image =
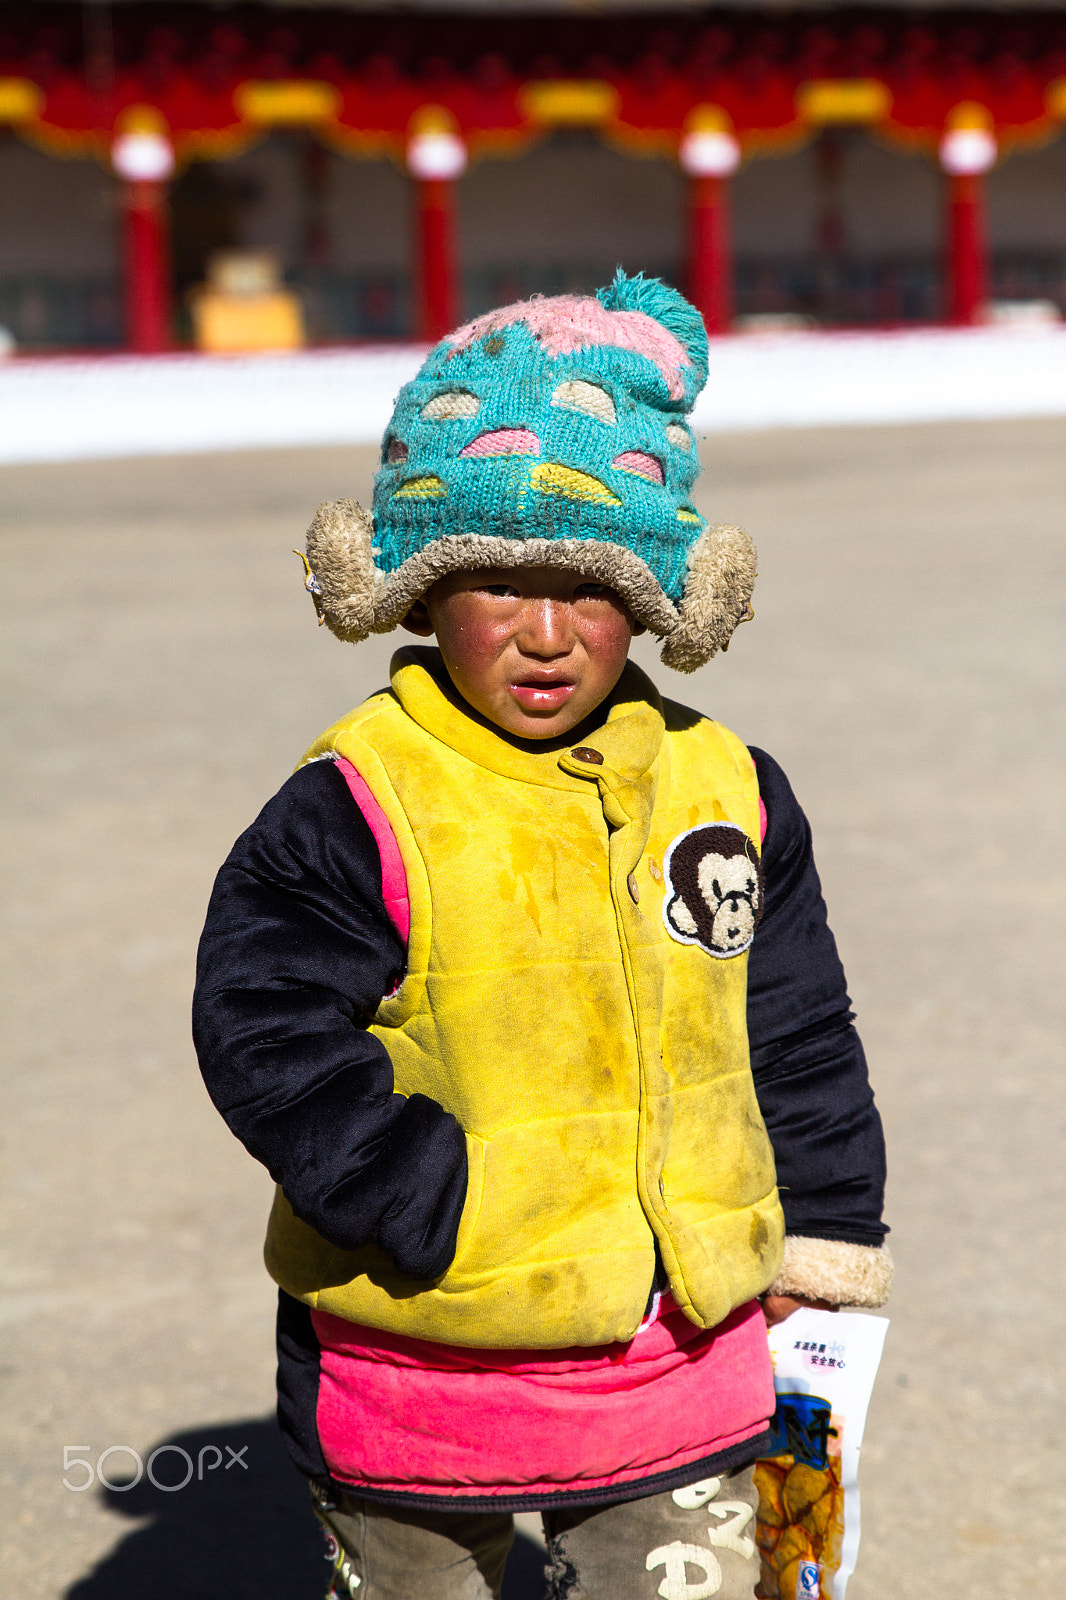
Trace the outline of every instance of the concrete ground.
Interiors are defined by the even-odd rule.
[[[7,469],[0,492],[6,569],[6,1158],[4,1593],[14,1600],[316,1600],[325,1572],[300,1486],[282,1459],[272,1426],[272,1288],[258,1262],[270,1184],[216,1117],[196,1077],[187,1018],[195,944],[213,874],[235,836],[282,781],[312,736],[384,679],[389,642],[348,649],[316,629],[292,549],[318,498],[368,490],[371,451],[348,448]],[[658,668],[657,679],[779,757],[811,815],[830,904],[889,1134],[898,1289],[862,1467],[864,1541],[849,1600],[1062,1600],[1061,1425],[1052,1397],[1063,1332],[1055,1043],[1061,1032],[1062,836],[1055,819],[1062,780],[1059,602],[1066,479],[1066,423],[1047,420],[722,435],[708,447],[703,509],[751,528],[762,553],[756,619],[723,658],[687,682]],[[183,1448],[204,1474],[178,1493],[126,1482],[160,1444]],[[536,1596],[537,1551],[526,1541],[509,1580],[512,1599]],[[154,1458],[159,1483],[179,1483],[186,1459],[173,1450]]]

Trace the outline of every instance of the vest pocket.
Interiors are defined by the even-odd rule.
[[[468,1164],[468,1179],[466,1196],[457,1236],[456,1251],[449,1272],[454,1271],[461,1263],[467,1252],[478,1223],[484,1194],[485,1166],[485,1141],[475,1135],[465,1133]]]

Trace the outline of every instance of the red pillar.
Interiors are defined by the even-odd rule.
[[[953,174],[948,177],[948,301],[949,320],[954,324],[969,325],[979,322],[987,296],[987,255],[981,174],[971,172]]]
[[[111,149],[112,166],[123,182],[123,269],[127,347],[138,353],[154,353],[168,348],[170,341],[171,302],[167,200],[167,183],[175,168],[174,152],[163,115],[152,105],[127,107],[118,120]]]
[[[732,275],[728,180],[739,164],[741,152],[727,115],[717,106],[703,104],[690,113],[678,152],[680,166],[689,178],[688,232],[686,285],[689,298],[700,311],[709,335],[723,334],[729,331],[733,316]]]
[[[459,306],[455,214],[455,183],[467,166],[467,150],[453,115],[445,106],[425,106],[413,115],[408,131],[407,166],[414,183],[416,200],[415,323],[416,337],[433,344],[454,328],[459,319]]]
[[[129,348],[138,353],[155,353],[168,349],[170,342],[171,302],[169,247],[166,205],[166,184],[160,181],[138,180],[126,182],[124,197],[125,227],[124,250],[124,279],[126,336]]]
[[[998,148],[990,112],[976,102],[962,102],[949,114],[939,149],[940,164],[946,175],[946,223],[947,313],[952,324],[969,325],[980,322],[987,295],[987,249],[985,233],[982,183],[984,174],[996,163]]]
[[[455,327],[459,319],[458,308],[454,205],[454,182],[448,178],[416,179],[418,236],[417,329],[419,340],[434,344]]]
[[[732,320],[732,267],[730,243],[728,179],[717,174],[690,177],[687,295],[702,315],[708,334],[727,333]]]

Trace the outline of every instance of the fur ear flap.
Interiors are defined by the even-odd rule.
[[[307,556],[316,588],[311,589],[323,621],[339,639],[355,643],[368,637],[375,625],[375,607],[380,581],[372,556],[373,521],[370,514],[349,498],[320,504],[308,532],[306,544]]]
[[[693,672],[705,664],[720,649],[725,650],[737,624],[748,615],[756,574],[756,550],[751,538],[738,527],[716,526],[705,529],[693,547],[676,627],[666,636],[661,653],[664,664],[680,672]]]

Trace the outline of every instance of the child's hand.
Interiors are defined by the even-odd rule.
[[[838,1311],[839,1307],[823,1299],[814,1299],[784,1295],[766,1294],[761,1297],[761,1303],[767,1326],[772,1327],[784,1320],[799,1308],[804,1307],[821,1310]]]

